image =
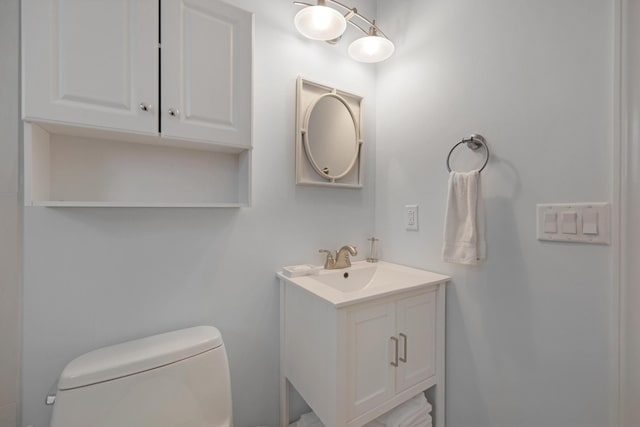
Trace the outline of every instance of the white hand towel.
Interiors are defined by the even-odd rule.
[[[468,172],[451,172],[449,177],[448,190],[448,200],[445,218],[444,241],[442,255],[445,262],[473,265],[478,265],[486,256],[484,204],[482,196],[479,170]]]

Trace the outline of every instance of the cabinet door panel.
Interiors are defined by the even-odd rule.
[[[397,330],[399,338],[400,358],[407,361],[400,361],[397,372],[396,383],[396,389],[398,393],[435,375],[436,313],[436,292],[434,291],[397,301]]]
[[[347,393],[348,399],[348,415],[350,419],[362,414],[393,397],[394,393],[394,368],[390,363],[395,357],[395,347],[391,339],[394,334],[394,304],[385,303],[350,310],[347,315],[348,369]]]
[[[24,116],[28,119],[39,120],[147,133],[157,133],[158,81],[158,4],[156,0],[23,0],[23,42]],[[142,111],[140,103],[150,104],[150,111]]]
[[[162,101],[163,105],[162,134],[167,137],[194,139],[247,147],[251,145],[252,51],[252,39],[253,21],[252,14],[218,0],[162,0]]]

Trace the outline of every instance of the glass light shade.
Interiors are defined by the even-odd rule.
[[[375,35],[369,35],[358,39],[351,43],[348,49],[349,54],[353,59],[361,62],[370,63],[380,62],[389,58],[393,53],[395,49],[394,44],[386,38]]]
[[[341,36],[346,29],[347,24],[344,16],[336,10],[326,6],[309,6],[302,9],[296,14],[294,21],[297,30],[306,37],[315,40],[332,40]]]

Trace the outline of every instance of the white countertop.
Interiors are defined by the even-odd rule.
[[[449,276],[387,262],[369,263],[365,261],[353,262],[351,267],[342,269],[330,270],[325,270],[319,267],[317,274],[306,276],[288,277],[281,272],[276,273],[281,280],[299,287],[327,301],[336,307],[340,307],[409,290],[438,285],[452,280]],[[352,283],[356,283],[354,290],[345,291],[340,288],[342,279],[344,282],[344,289],[348,289]],[[346,272],[349,278],[342,278]]]

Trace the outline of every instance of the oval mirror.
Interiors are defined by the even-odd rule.
[[[359,147],[357,124],[353,112],[345,100],[337,94],[329,93],[321,96],[309,106],[304,125],[303,137],[307,158],[317,173],[324,177],[334,180],[341,178],[348,174],[358,159]]]

